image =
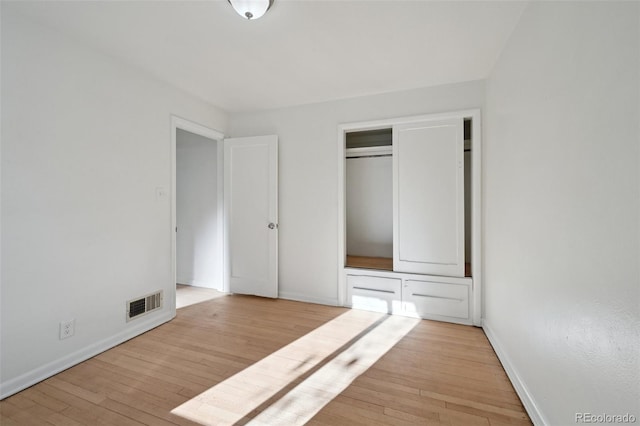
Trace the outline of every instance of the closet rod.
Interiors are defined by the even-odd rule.
[[[388,157],[392,157],[392,154],[383,154],[379,155],[359,155],[349,156],[345,157],[348,159],[359,158],[369,158]]]

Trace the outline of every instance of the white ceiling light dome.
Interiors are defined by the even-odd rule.
[[[234,9],[239,15],[248,20],[254,20],[259,18],[263,16],[269,9],[273,5],[273,0],[228,0]]]

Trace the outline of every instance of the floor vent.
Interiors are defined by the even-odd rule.
[[[137,318],[152,311],[162,308],[163,292],[161,291],[136,299],[127,302],[127,321]]]

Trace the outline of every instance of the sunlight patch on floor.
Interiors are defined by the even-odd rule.
[[[248,425],[304,425],[327,404],[344,390],[359,376],[374,364],[400,340],[417,324],[419,320],[410,318],[391,316],[326,364],[297,386],[250,421]]]
[[[420,320],[351,309],[295,341],[174,409],[172,413],[201,424],[230,425],[253,415],[256,410],[261,411],[249,424],[258,425],[283,425],[304,424],[354,380],[371,366],[413,328]]]

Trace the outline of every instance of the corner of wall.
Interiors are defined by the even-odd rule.
[[[482,328],[504,369],[514,388],[526,410],[534,425],[542,426],[551,424],[545,418],[538,406],[533,396],[519,374],[514,364],[511,362],[510,358],[494,332],[488,320],[483,317],[482,324]]]

